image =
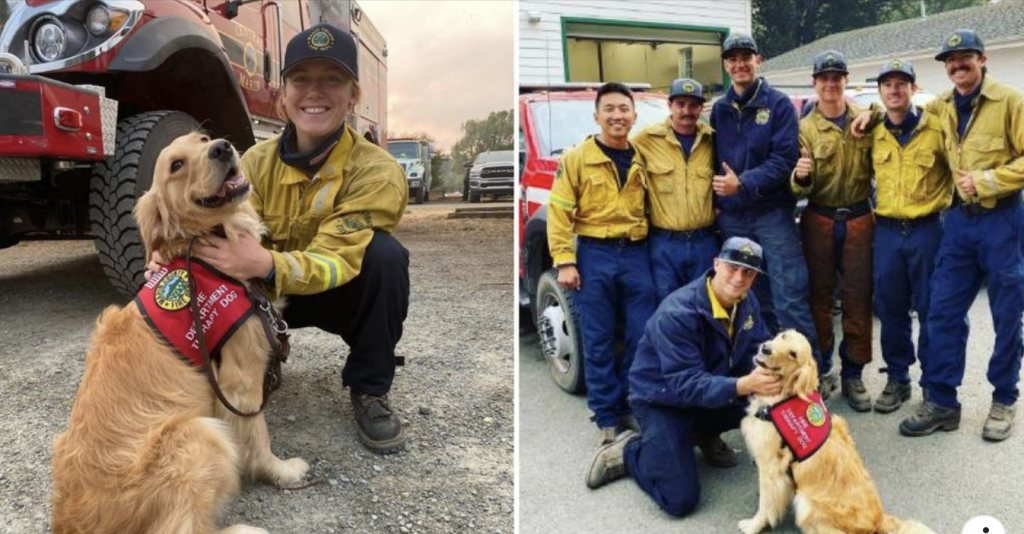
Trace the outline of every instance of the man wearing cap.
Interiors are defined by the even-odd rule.
[[[1021,316],[1024,311],[1024,255],[1021,250],[1024,227],[1021,198],[1024,176],[1024,96],[1017,90],[994,80],[986,71],[985,47],[980,37],[972,30],[959,29],[946,38],[936,60],[943,62],[954,89],[929,104],[928,111],[937,113],[944,135],[947,157],[956,188],[953,204],[944,219],[942,240],[932,281],[932,293],[927,322],[929,342],[924,361],[922,383],[928,397],[916,414],[904,420],[899,428],[905,436],[924,436],[938,430],[953,430],[959,427],[960,409],[956,391],[963,379],[968,333],[967,314],[983,282],[986,286],[996,338],[986,377],[994,387],[991,408],[981,436],[988,441],[1001,441],[1012,435],[1023,351]]]
[[[813,82],[818,99],[811,112],[800,121],[799,136],[801,155],[793,173],[791,186],[794,194],[808,198],[808,204],[800,219],[801,237],[809,274],[810,288],[810,306],[816,328],[818,349],[821,354],[821,375],[831,377],[834,346],[832,307],[837,284],[841,289],[843,338],[840,348],[842,394],[855,411],[870,411],[872,403],[862,380],[863,368],[872,358],[872,244],[874,225],[870,201],[872,172],[870,138],[854,139],[848,124],[862,110],[844,97],[848,73],[845,56],[836,50],[820,52],[814,59]]]
[[[722,49],[723,64],[732,81],[731,88],[713,105],[710,122],[715,134],[717,175],[712,179],[716,202],[720,210],[717,222],[725,237],[744,236],[752,238],[765,248],[766,275],[754,287],[770,330],[793,328],[806,336],[814,348],[816,359],[820,360],[809,303],[807,266],[802,253],[799,234],[793,216],[795,200],[790,189],[790,174],[799,156],[797,115],[792,104],[786,95],[770,87],[766,80],[756,76],[761,60],[754,38],[743,34],[734,34],[727,38]],[[835,387],[835,380],[822,379],[822,396],[826,398]]]
[[[709,270],[718,248],[714,233],[714,215],[711,184],[714,171],[714,150],[710,127],[699,122],[705,100],[701,84],[694,80],[685,78],[672,81],[669,97],[669,117],[662,123],[648,126],[632,140],[646,161],[649,181],[649,216],[651,225],[649,243],[652,273],[659,301]]]
[[[262,243],[245,237],[239,243],[208,236],[209,244],[196,245],[195,253],[223,272],[240,279],[261,279],[271,299],[288,296],[284,317],[291,328],[313,326],[340,336],[350,349],[342,374],[342,386],[350,388],[360,442],[376,453],[394,452],[404,446],[405,434],[388,398],[397,365],[394,349],[401,336],[409,300],[408,251],[391,235],[406,208],[408,189],[402,169],[388,153],[343,123],[359,99],[357,48],[351,34],[322,23],[298,34],[288,43],[282,75],[284,80],[280,110],[288,121],[283,135],[252,146],[241,159],[241,170],[252,185],[251,202],[269,230]]]
[[[883,122],[873,128],[871,135],[876,192],[873,276],[875,311],[881,326],[881,348],[888,378],[885,388],[874,402],[874,410],[883,413],[895,412],[911,395],[909,368],[916,362],[910,311],[916,310],[920,325],[916,352],[923,364],[929,345],[926,321],[929,312],[930,286],[936,256],[942,236],[940,212],[951,204],[953,187],[939,117],[913,105],[912,98],[916,90],[916,75],[911,61],[896,58],[882,64],[877,80],[880,96],[886,112]]]
[[[737,427],[744,416],[749,394],[776,395],[782,390],[779,379],[752,363],[758,347],[771,336],[760,316],[756,298],[748,291],[763,267],[763,252],[758,244],[746,238],[734,237],[725,242],[712,270],[667,297],[647,324],[630,375],[630,402],[640,421],[641,434],[629,431],[599,450],[591,462],[586,481],[588,487],[595,489],[628,474],[667,513],[677,516],[689,514],[699,502],[700,492],[694,447],[700,434],[717,434]]]
[[[627,139],[636,116],[632,92],[623,84],[611,82],[601,86],[596,93],[594,118],[601,130],[598,135],[589,137],[563,155],[551,190],[547,226],[550,253],[558,272],[558,281],[563,288],[576,290],[575,301],[582,331],[588,404],[599,431],[601,443],[611,442],[620,431],[637,426],[627,403],[627,373],[644,325],[656,307],[656,294],[652,280],[647,245],[648,222],[645,215],[647,178],[642,158]],[[616,357],[616,335],[617,317],[625,318],[625,345],[620,359]]]

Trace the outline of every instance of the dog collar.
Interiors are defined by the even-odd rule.
[[[190,307],[189,274],[184,258],[177,258],[155,273],[136,295],[135,303],[151,328],[167,342],[174,347],[179,354],[199,368],[204,367]],[[200,315],[202,326],[211,355],[218,354],[222,346],[254,311],[253,306],[244,284],[218,271],[201,260],[193,258],[191,264],[191,275],[195,281]]]
[[[755,417],[772,423],[794,456],[794,461],[802,461],[814,455],[824,444],[830,436],[832,425],[831,415],[818,392],[813,392],[806,401],[797,396],[790,397],[770,406],[766,405],[758,409]]]

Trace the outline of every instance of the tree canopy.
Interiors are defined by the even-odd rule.
[[[487,151],[500,150],[512,150],[514,137],[513,116],[512,110],[491,112],[485,120],[469,120],[462,124],[463,137],[453,146],[451,156],[453,169],[460,169],[465,162],[473,161],[477,154]]]

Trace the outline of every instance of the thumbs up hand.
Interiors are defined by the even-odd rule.
[[[725,172],[725,175],[718,175],[714,176],[712,186],[715,193],[721,196],[731,196],[738,193],[740,183],[737,175],[726,162],[723,161],[722,166]]]
[[[797,179],[804,180],[810,175],[813,169],[813,160],[809,151],[805,148],[801,148],[800,151],[801,156],[798,160],[794,171]]]

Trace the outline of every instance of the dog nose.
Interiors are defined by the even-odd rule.
[[[208,156],[213,160],[227,162],[231,159],[233,155],[231,146],[229,142],[225,140],[217,140],[212,143],[208,151]]]
[[[761,346],[760,353],[765,356],[770,356],[772,353],[772,351],[769,344],[766,343]]]

